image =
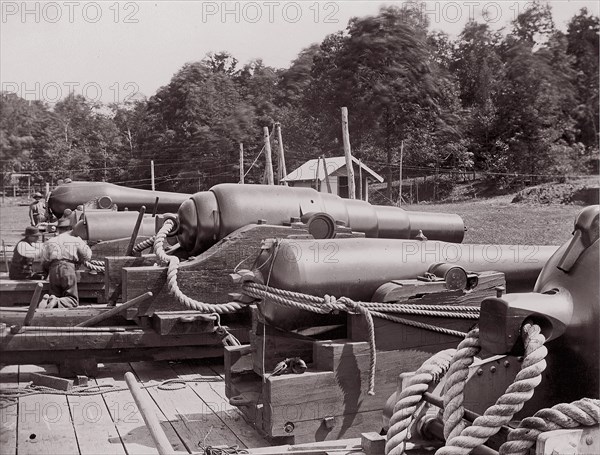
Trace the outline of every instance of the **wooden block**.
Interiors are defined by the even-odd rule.
[[[73,380],[55,377],[37,373],[31,373],[30,377],[33,385],[42,386],[52,388],[57,390],[68,391],[72,389],[73,385]]]
[[[121,256],[117,257],[113,256],[105,257],[105,271],[104,275],[105,283],[105,296],[108,301],[117,301],[121,299],[122,283],[122,267],[129,267],[150,266],[157,262],[155,255],[145,255],[140,257],[126,256]]]
[[[153,329],[158,333],[162,335],[189,334],[204,334],[214,332],[215,325],[213,320],[208,320],[196,311],[175,311],[173,312],[156,312],[151,319]]]
[[[374,432],[370,432],[361,434],[361,447],[365,455],[382,455],[385,453],[385,449],[386,437]]]

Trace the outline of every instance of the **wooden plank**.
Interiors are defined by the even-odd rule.
[[[76,308],[59,308],[40,310],[36,311],[31,322],[30,326],[46,326],[53,327],[57,326],[70,327],[103,312],[107,309],[105,305],[83,305]],[[27,310],[26,308],[12,307],[8,308],[0,308],[0,322],[6,323],[7,325],[22,324]],[[109,320],[106,325],[116,325],[119,321],[124,322],[124,318],[120,317]]]
[[[0,408],[0,448],[2,448],[2,453],[8,455],[15,455],[17,452],[17,440],[18,410],[18,400],[14,405],[10,405]],[[19,386],[18,373],[19,365],[9,365],[0,369],[0,383],[3,388],[15,388]]]
[[[269,442],[258,435],[256,429],[246,422],[243,415],[237,408],[230,405],[225,393],[225,384],[221,376],[215,374],[215,373],[210,367],[199,365],[192,365],[187,362],[174,364],[173,368],[180,378],[185,379],[194,379],[200,377],[214,380],[207,382],[200,381],[187,383],[191,388],[206,405],[242,442],[245,448],[267,446]]]
[[[102,395],[109,413],[116,428],[116,433],[111,436],[111,443],[117,444],[122,443],[125,447],[128,455],[158,454],[152,438],[137,407],[128,389],[123,391],[107,393]],[[126,388],[124,373],[131,370],[130,364],[121,363],[100,365],[96,381],[98,385],[111,384],[118,388]],[[159,419],[166,434],[174,449],[180,451],[186,451],[182,442],[162,412],[158,412]]]
[[[159,407],[184,443],[188,451],[198,451],[199,445],[239,445],[243,443],[212,411],[207,405],[191,388],[187,387],[177,390],[163,390],[156,388],[149,388],[147,391]],[[130,364],[142,383],[154,383],[179,378],[174,370],[166,363],[135,362]]]
[[[19,454],[57,454],[62,453],[79,454],[79,447],[71,419],[69,406],[65,395],[43,395],[22,396],[19,400],[19,412],[17,444]],[[23,366],[19,372],[19,380],[21,387],[26,385],[32,372],[51,372],[35,366]]]
[[[81,455],[93,455],[100,454],[125,455],[126,451],[116,431],[116,428],[102,395],[84,396],[70,395],[67,398],[71,416]]]

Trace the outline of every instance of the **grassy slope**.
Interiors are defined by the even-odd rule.
[[[578,206],[553,204],[549,205],[510,204],[512,196],[458,203],[434,204],[424,204],[404,206],[406,210],[434,212],[456,213],[462,217],[468,229],[465,235],[464,243],[526,244],[549,245],[560,245],[570,238],[576,216],[583,207]]]

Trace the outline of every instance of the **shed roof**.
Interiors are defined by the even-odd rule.
[[[287,175],[283,180],[287,182],[298,181],[311,181],[316,179],[317,173],[317,168],[320,181],[325,178],[325,170],[322,159],[313,159],[304,163],[298,168]],[[346,165],[345,156],[339,157],[326,157],[325,159],[327,170],[327,175],[331,175],[339,169]],[[352,161],[356,166],[360,166],[369,176],[381,183],[385,179],[354,157],[352,157]]]

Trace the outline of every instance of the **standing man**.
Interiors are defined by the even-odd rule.
[[[44,215],[45,211],[45,207],[42,194],[37,191],[32,197],[36,200],[30,204],[29,209],[29,215],[31,226],[38,226],[40,222],[46,221]]]
[[[34,226],[27,226],[24,233],[24,238],[17,243],[14,249],[13,254],[9,268],[9,279],[13,280],[32,279],[43,279],[42,273],[33,273],[33,264],[36,259],[42,259],[42,243],[39,243],[40,234],[38,228]]]
[[[44,268],[49,270],[50,295],[44,297],[38,308],[51,308],[55,307],[64,308],[78,307],[79,303],[78,297],[77,278],[75,270],[75,265],[91,260],[92,252],[86,242],[79,237],[72,235],[71,219],[60,219],[57,227],[58,235],[50,239],[45,243],[43,252]]]

